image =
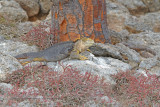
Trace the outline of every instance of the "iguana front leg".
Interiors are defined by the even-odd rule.
[[[89,50],[88,48],[87,51],[91,52],[90,48]]]
[[[70,54],[70,58],[73,59],[75,59],[86,60],[89,59],[85,56],[78,54],[81,52],[77,51],[72,51]]]

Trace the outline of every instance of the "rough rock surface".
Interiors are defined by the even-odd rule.
[[[112,0],[114,1],[122,4],[129,10],[131,14],[142,14],[146,12],[148,12],[148,8],[147,7],[143,2],[142,0]]]
[[[152,12],[160,10],[160,1],[158,0],[142,0],[142,2],[146,5],[150,12]]]
[[[24,53],[34,51],[34,52],[38,51],[37,47],[35,46],[30,46],[21,42],[16,42],[9,40],[5,40],[1,42],[0,43],[0,52],[2,52],[8,55],[16,56],[17,55],[21,53]]]
[[[54,23],[56,31],[55,31],[58,37],[59,35],[59,41],[75,41],[81,37],[83,36],[92,38],[94,41],[103,43],[109,41],[107,30],[106,11],[106,5],[104,0],[100,1],[97,0],[93,2],[92,0],[61,0],[61,3],[59,3],[55,0],[53,0],[53,5],[52,14],[55,15],[53,18],[52,22]]]
[[[148,32],[142,32],[138,34],[130,34],[128,38],[127,42],[131,42],[135,44],[135,47],[140,48],[138,47],[142,46],[146,47],[144,49],[146,50],[139,52],[142,57],[143,55],[142,60],[139,64],[139,69],[147,70],[151,73],[155,74],[160,75],[160,33],[155,33],[150,31]],[[152,54],[156,53],[155,54],[155,55]]]
[[[108,81],[112,83],[113,82],[111,78],[110,79],[110,75],[118,73],[120,70],[125,71],[132,68],[131,67],[129,64],[128,64],[121,61],[117,59],[115,59],[108,57],[109,58],[105,57],[96,57],[92,54],[88,52],[85,52],[81,54],[84,55],[88,57],[90,59],[85,61],[77,60],[71,60],[65,59],[60,62],[65,66],[66,65],[71,65],[71,66],[79,71],[81,71],[82,74],[85,74],[85,72],[92,72],[90,73],[105,77],[107,81]],[[63,70],[62,66],[54,62],[53,64],[53,62],[49,62],[48,64],[47,62],[47,66],[51,68],[56,71],[63,71]]]
[[[123,30],[119,32],[117,32],[115,31],[110,29],[109,32],[110,37],[112,45],[113,44],[114,45],[118,43],[125,42],[127,41],[129,33],[127,30]]]
[[[158,64],[159,62],[156,57],[153,58],[149,58],[145,60],[141,61],[140,65],[138,66],[141,68],[146,69],[150,69],[155,66],[160,64]]]
[[[110,0],[112,1],[107,1],[107,20],[109,29],[111,29],[117,32],[119,32],[125,29],[126,29],[131,33],[138,33],[150,30],[151,31],[156,32],[160,32],[160,20],[159,11],[157,11],[149,12],[149,9],[151,6],[148,7],[144,4],[148,2],[145,0],[141,1],[143,0]],[[151,2],[154,4],[159,5],[155,3],[159,1],[156,1],[151,0],[147,3]],[[159,6],[155,6],[154,8],[159,8]],[[138,15],[138,17],[137,18],[137,14],[140,14],[142,15]],[[113,1],[115,2],[110,2]]]
[[[120,4],[111,2],[109,1],[107,1],[107,7],[106,5],[107,9],[107,18],[108,28],[118,32],[122,31],[125,27],[124,23],[126,19],[130,16],[130,14],[127,8],[124,6]]]
[[[131,65],[131,69],[139,65],[137,64],[140,63],[141,59],[140,54],[135,51],[131,49],[120,43],[115,45],[107,44],[101,44],[99,43],[95,46],[97,47],[92,47],[90,48],[93,54],[97,56],[111,57],[117,59],[118,59],[125,62],[129,63]]]
[[[131,14],[135,15],[139,14],[143,14],[149,12],[154,12],[160,10],[159,4],[160,6],[160,1],[158,0],[112,0],[112,1],[120,3],[127,7],[128,9],[131,13]]]
[[[27,13],[23,10],[19,4],[13,0],[7,1],[9,0],[1,0],[0,3],[0,16],[2,16],[6,19],[13,21],[27,21],[28,19]]]
[[[158,56],[160,56],[160,41],[159,43],[160,39],[160,33],[148,32],[144,32],[137,34],[133,34],[129,35],[128,40],[129,41],[131,41],[135,43],[136,44],[142,44],[147,46],[148,47],[149,47],[155,51]]]
[[[5,54],[5,53],[0,52],[0,66],[1,64],[0,69],[0,81],[2,81],[6,79],[6,75],[9,73],[13,73],[11,72],[14,71],[18,69],[21,69],[22,67],[22,66],[18,61],[18,60],[13,57],[13,56]]]
[[[16,0],[14,1],[18,2],[21,6],[27,13],[29,17],[37,15],[39,12],[40,6],[39,8],[38,0]]]
[[[138,33],[148,31],[156,32],[160,32],[160,12],[158,11],[159,12],[148,13],[139,17],[134,16],[130,16],[130,17],[126,19],[124,25],[125,23],[125,28],[131,33]]]
[[[51,7],[52,3],[51,4],[50,0],[39,0],[39,2],[40,8],[42,13],[48,13]]]
[[[1,64],[0,69],[0,81],[2,81],[6,79],[7,73],[11,73],[11,72],[22,68],[22,65],[18,62],[19,61],[12,56],[15,56],[21,53],[29,52],[34,51],[38,51],[37,47],[35,46],[28,46],[28,45],[21,42],[16,42],[9,40],[4,40],[0,42],[0,66]]]
[[[84,52],[80,54],[87,56],[90,59],[88,60],[83,61],[81,60],[71,59],[67,58],[63,60],[60,61],[60,65],[58,62],[42,62],[44,63],[36,62],[32,62],[25,65],[24,67],[31,66],[35,66],[37,64],[46,65],[50,68],[52,68],[52,70],[60,72],[64,70],[63,69],[62,65],[67,66],[67,65],[71,65],[71,66],[79,71],[81,71],[81,73],[85,74],[85,72],[90,72],[97,75],[102,76],[104,76],[105,77],[107,81],[113,82],[111,78],[109,77],[110,75],[118,73],[120,70],[125,71],[132,68],[131,67],[129,64],[128,64],[117,59],[115,59],[110,57],[106,58],[108,57],[96,57],[92,54],[88,52]]]
[[[19,31],[21,31],[22,36],[23,34],[27,34],[32,28],[33,27],[33,23],[28,21],[29,22],[23,22],[18,24],[17,27]]]

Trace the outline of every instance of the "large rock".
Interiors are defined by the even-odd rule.
[[[108,42],[109,40],[106,27],[107,26],[106,19],[106,10],[103,9],[107,6],[105,6],[105,1],[103,0],[100,2],[97,0],[94,2],[91,0],[83,0],[85,1],[77,0],[60,0],[61,2],[62,3],[57,3],[57,2],[54,4],[53,2],[53,13],[54,17],[52,17],[56,20],[53,20],[55,26],[54,26],[56,30],[55,33],[57,32],[60,38],[59,41],[75,41],[81,37],[83,35],[81,35],[82,33],[85,37],[89,37],[93,39],[97,42],[102,42],[100,43]],[[100,7],[104,7],[104,8],[98,8]],[[54,3],[56,0],[53,0]],[[57,12],[58,14],[58,19],[57,16]],[[101,13],[103,14],[98,14]],[[83,7],[85,8],[82,8]]]
[[[15,56],[22,53],[30,52],[34,51],[38,51],[37,47],[33,46],[28,46],[28,45],[21,42],[16,42],[9,40],[3,40],[5,41],[1,41],[0,44],[0,81],[5,81],[6,77],[8,73],[13,73],[11,72],[22,68],[22,66],[18,61],[17,59],[12,56]]]
[[[116,44],[116,47],[120,53],[120,54],[124,60],[128,60],[129,62],[132,61],[139,63],[141,60],[140,56],[135,50],[131,49],[130,48],[126,46],[121,43],[117,43],[119,44]]]
[[[38,51],[38,48],[35,46],[30,46],[21,42],[16,42],[9,40],[5,40],[1,42],[0,43],[0,52],[2,52],[9,55],[15,56],[22,53],[30,52],[34,52]]]
[[[129,34],[129,33],[126,29],[119,32],[117,32],[113,30],[109,29],[108,32],[110,36],[111,44],[115,45],[115,44],[123,42],[126,42],[128,38]]]
[[[128,9],[131,13],[131,14],[135,15],[144,14],[148,12],[154,12],[160,10],[160,1],[158,0],[114,0],[114,2],[117,2],[122,4],[128,8]]]
[[[27,13],[22,9],[18,3],[13,0],[1,0],[0,3],[0,16],[1,16],[8,20],[15,21],[27,21],[28,19]]]
[[[40,8],[42,13],[48,13],[51,7],[52,3],[51,4],[50,0],[39,0]]]
[[[158,64],[157,62],[157,65],[151,68],[150,71],[152,74],[156,74],[156,75],[160,76],[160,60]]]
[[[126,7],[127,7],[131,14],[133,15],[137,15],[144,14],[148,12],[155,12],[159,10],[160,10],[160,1],[158,0],[114,0],[114,2],[117,2],[122,4]]]
[[[147,76],[146,72],[150,73],[148,74],[157,75],[159,78],[160,74],[160,61],[157,65],[149,69],[140,68],[135,71],[138,73],[140,73],[146,76]],[[150,65],[149,64],[149,66],[150,66]]]
[[[91,47],[90,49],[94,55],[98,56],[111,57],[117,59],[118,59],[125,62],[130,63],[132,68],[134,68],[141,60],[141,58],[139,54],[135,51],[127,47],[121,43],[116,44],[116,47],[115,45],[107,44],[102,44],[98,43],[95,47]]]
[[[15,56],[19,54],[29,52],[38,51],[37,47],[35,46],[28,46],[28,45],[21,42],[16,42],[9,40],[5,40],[1,42],[0,43],[0,66],[1,64],[0,69],[0,81],[4,81],[5,80],[8,73],[13,73],[11,72],[22,68],[22,66],[17,59],[12,56]]]
[[[114,0],[114,2],[117,2],[122,4],[128,8],[128,10],[132,13],[130,14],[136,15],[140,14],[144,14],[148,12],[154,12],[160,10],[160,1],[158,0]]]
[[[125,72],[126,70],[131,69],[131,66],[128,64],[121,61],[117,59],[115,59],[108,57],[96,57],[92,54],[88,52],[85,52],[81,54],[84,55],[88,57],[90,59],[88,60],[83,61],[81,60],[77,60],[75,59],[71,60],[65,59],[61,61],[62,65],[64,65],[64,67],[68,65],[69,65],[74,69],[79,70],[77,71],[81,71],[82,74],[85,74],[86,72],[90,72],[90,73],[105,77],[106,79],[106,81],[108,81],[112,83],[113,83],[112,79],[111,79],[110,75],[115,74],[119,72],[121,70]],[[59,72],[64,70],[62,66],[54,62],[51,62],[47,63],[47,66],[51,68],[55,71],[58,71]]]
[[[126,19],[124,25],[125,23],[125,28],[131,33],[138,33],[147,31],[160,32],[160,12],[152,12],[154,13],[150,13],[143,15],[139,16],[141,17],[131,16]]]
[[[144,4],[148,7],[150,12],[152,12],[160,10],[160,0],[142,0]]]
[[[127,9],[128,7],[128,11],[129,10],[131,14],[135,15],[139,14],[143,14],[149,11],[147,6],[144,4],[142,0],[114,0],[114,2],[120,3],[123,4]]]
[[[0,81],[4,81],[5,80],[8,73],[12,73],[14,71],[22,68],[22,66],[18,61],[18,60],[11,56],[4,53],[0,52],[0,66],[1,64],[0,69]]]
[[[128,41],[133,41],[140,42],[140,43],[148,45],[148,46],[157,45],[157,46],[160,45],[160,33],[148,32],[141,32],[143,33],[135,34],[130,34],[128,38]]]
[[[133,16],[131,15],[134,10],[135,14],[138,14],[138,12],[144,12],[144,10],[147,10],[146,7],[141,0],[124,0],[126,1],[120,0],[118,0],[114,2],[108,1],[107,2],[107,16],[108,28],[114,31],[119,32],[124,31],[122,30],[126,29],[131,33],[138,33],[150,30],[156,32],[160,32],[160,16],[159,14],[160,12],[148,13],[144,15],[138,16],[140,17]]]
[[[27,13],[29,17],[37,15],[39,12],[40,6],[39,8],[38,0],[16,0],[14,1],[18,2],[21,6]]]
[[[125,20],[130,16],[130,14],[127,8],[120,4],[111,2],[109,1],[107,1],[107,7],[106,5],[107,9],[107,18],[108,28],[113,30],[117,32],[119,32],[123,30],[125,26],[124,25]]]
[[[157,56],[160,57],[160,33],[148,32],[141,32],[143,33],[136,34],[132,34],[128,37],[128,41],[135,42],[133,43],[138,44],[141,43],[139,44],[145,45],[152,49],[156,52]]]
[[[149,58],[145,60],[141,61],[140,65],[138,66],[141,68],[146,69],[150,69],[155,66],[160,64],[157,63],[159,63],[158,59],[155,57],[153,58]]]

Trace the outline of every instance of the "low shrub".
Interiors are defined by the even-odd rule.
[[[112,85],[106,82],[105,83],[105,79],[96,75],[86,72],[85,75],[74,69],[70,65],[66,66],[62,65],[63,71],[54,71],[46,66],[38,65],[34,67],[26,67],[20,70],[15,71],[7,76],[6,82],[12,84],[14,88],[10,90],[4,96],[0,91],[0,96],[6,100],[3,101],[7,102],[2,104],[9,105],[18,104],[23,102],[27,102],[35,106],[46,106],[46,107],[50,105],[55,106],[84,106],[87,104],[96,104],[100,106],[114,106],[114,104],[118,104],[125,107],[131,106],[142,107],[148,107],[160,104],[160,78],[156,75],[152,75],[146,70],[146,77],[142,74],[137,73],[134,71],[119,72],[117,74],[110,76],[115,80],[116,84]],[[108,100],[105,99],[107,96]]]
[[[21,40],[26,42],[31,45],[37,45],[40,49],[41,50],[45,49],[51,46],[56,43],[58,43],[59,38],[58,38],[57,34],[58,36],[58,30],[52,28],[51,26],[52,25],[46,22],[42,22],[44,23],[40,23],[38,26],[32,28],[27,34],[21,37]]]
[[[153,106],[155,104],[159,104],[160,102],[160,80],[158,76],[153,74],[152,76],[147,70],[146,72],[147,76],[142,75],[144,74],[139,74],[134,71],[128,71],[126,72],[119,72],[118,74],[114,75],[113,76],[116,82],[116,84],[113,89],[114,94],[113,92],[114,97],[117,101],[121,102],[121,104],[129,106],[130,105],[145,107]]]
[[[37,66],[35,67],[27,67],[23,69],[15,71],[10,75],[8,77],[7,81],[13,85],[14,87],[13,89],[9,91],[7,96],[11,96],[10,97],[7,103],[9,105],[15,103],[19,104],[17,103],[27,100],[31,103],[34,104],[41,106],[48,106],[48,104],[51,104],[57,106],[82,106],[86,103],[90,101],[99,102],[102,104],[107,104],[106,101],[101,101],[101,97],[103,96],[107,96],[109,95],[111,90],[109,90],[110,84],[104,82],[104,79],[90,73],[86,72],[85,75],[74,69],[70,66],[63,67],[63,71],[61,72],[53,71],[47,67],[45,66]]]

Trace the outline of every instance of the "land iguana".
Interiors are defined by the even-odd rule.
[[[89,59],[85,56],[80,55],[80,53],[86,51],[91,51],[88,49],[89,47],[94,45],[94,40],[93,40],[89,38],[84,37],[84,38],[77,40],[75,43],[71,41],[63,42],[55,44],[49,48],[46,49],[42,51],[36,52],[25,53],[15,56],[15,58],[19,60],[22,59],[26,59],[26,61],[25,62],[21,62],[22,65],[24,65],[33,61],[38,61],[42,62],[40,61],[52,62],[61,60],[69,56],[70,56],[70,59],[77,59],[84,60]]]

